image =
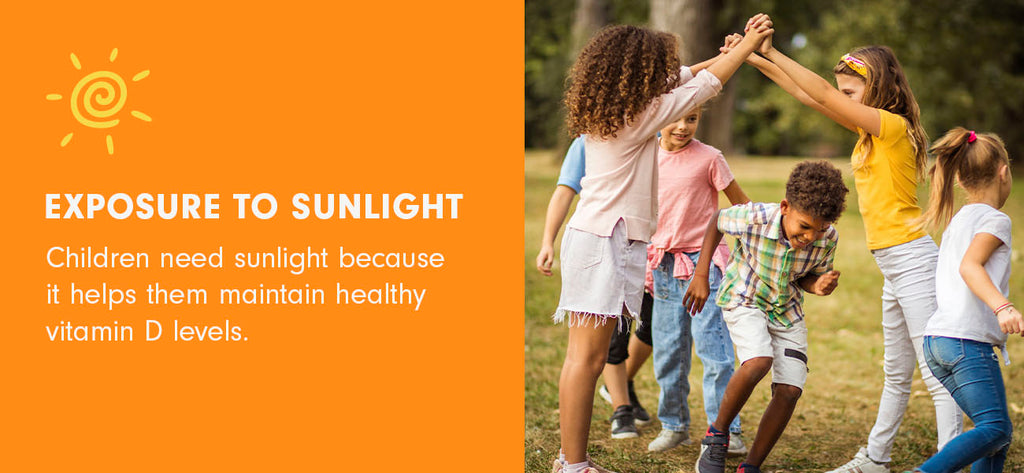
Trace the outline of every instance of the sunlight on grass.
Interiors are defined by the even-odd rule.
[[[847,159],[833,161],[844,173],[850,191],[846,211],[837,224],[841,237],[835,267],[842,272],[839,289],[830,297],[807,296],[805,305],[810,338],[809,376],[805,391],[787,430],[764,465],[766,471],[825,471],[847,462],[865,442],[875,417],[882,382],[881,287],[882,279],[865,244],[863,224],[857,210],[856,197]],[[557,303],[559,287],[558,265],[554,277],[544,277],[534,268],[546,207],[558,175],[559,161],[550,151],[525,152],[525,318],[526,322],[525,359],[525,448],[526,471],[546,472],[559,449],[557,384],[566,342],[566,327],[553,325],[550,316]],[[692,471],[699,445],[684,446],[668,453],[650,454],[645,450],[660,428],[656,420],[641,429],[640,439],[610,440],[608,418],[612,409],[597,397],[591,429],[590,454],[601,464],[622,472],[651,472]],[[909,407],[894,448],[891,471],[902,471],[918,465],[935,451],[934,411],[923,384],[916,375]],[[798,158],[728,157],[738,182],[755,201],[778,201],[783,196],[785,179]],[[1024,184],[1018,178],[1013,195],[1003,210],[1018,222],[1014,230],[1014,273],[1011,278],[1011,299],[1024,304],[1024,275],[1021,247],[1024,237]],[[1024,379],[1017,366],[1024,358],[1024,341],[1013,339],[1009,344],[1012,359],[1019,361],[1003,370],[1008,400],[1012,403],[1010,415],[1015,425],[1024,425]],[[707,425],[702,404],[700,361],[695,356],[690,378],[691,439],[702,434]],[[752,441],[761,414],[771,397],[767,379],[757,388],[741,415],[748,444]],[[636,379],[638,395],[653,416],[657,406],[658,389],[649,362]],[[1005,471],[1024,472],[1024,446],[1019,435],[1014,438]],[[734,469],[740,460],[730,459],[726,465]]]

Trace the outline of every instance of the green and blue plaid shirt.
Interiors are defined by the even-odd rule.
[[[808,274],[821,275],[831,270],[838,241],[838,233],[832,225],[825,232],[822,238],[799,250],[791,248],[782,231],[780,205],[772,203],[748,203],[721,210],[717,222],[717,229],[738,239],[720,287],[716,303],[724,309],[731,309],[742,305],[756,307],[764,312],[771,323],[788,327],[805,317],[802,310],[802,290],[796,281]]]

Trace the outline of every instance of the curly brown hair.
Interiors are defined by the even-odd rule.
[[[616,136],[616,132],[633,121],[655,98],[678,86],[680,65],[677,39],[674,35],[635,26],[618,25],[604,28],[597,33],[582,50],[569,73],[564,101],[568,111],[567,126],[571,135],[589,134],[607,138]]]
[[[786,198],[790,205],[801,211],[805,212],[829,222],[836,222],[845,209],[845,198],[849,190],[845,184],[840,170],[826,161],[806,161],[798,164],[791,173],[786,185]]]

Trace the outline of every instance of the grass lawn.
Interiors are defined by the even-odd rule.
[[[841,237],[835,265],[842,273],[838,290],[829,297],[805,296],[809,337],[809,374],[804,394],[786,431],[763,466],[766,471],[786,472],[825,471],[847,462],[865,442],[874,421],[882,385],[881,276],[865,246],[864,233],[847,160],[836,160],[851,190],[844,215],[837,224]],[[557,304],[560,282],[558,272],[547,278],[534,269],[546,207],[557,178],[559,162],[550,151],[527,151],[525,155],[525,446],[526,472],[547,472],[559,449],[558,382],[567,336],[567,327],[552,324],[550,316]],[[620,472],[691,472],[700,445],[683,446],[665,453],[647,453],[646,446],[661,429],[656,419],[642,428],[640,439],[610,440],[608,418],[612,410],[599,396],[595,401],[589,447],[591,456],[599,463]],[[916,467],[935,452],[935,420],[931,400],[919,376],[915,375],[912,397],[894,446],[892,469],[895,473]],[[798,159],[730,157],[729,162],[739,183],[753,201],[776,202],[783,197],[785,179]],[[1004,210],[1017,222],[1014,231],[1014,273],[1010,280],[1011,300],[1024,305],[1024,270],[1020,251],[1024,236],[1024,177],[1020,177]],[[1024,340],[1010,339],[1009,348],[1014,364],[1002,367],[1013,424],[1024,425]],[[745,439],[751,443],[761,415],[770,398],[769,379],[760,384],[741,413]],[[707,426],[702,404],[700,362],[695,356],[690,377],[691,438],[699,438]],[[637,376],[636,387],[641,401],[654,416],[657,406],[658,387],[649,361]],[[1014,437],[1005,471],[1024,472],[1024,436]],[[726,468],[736,468],[740,459],[728,459]]]

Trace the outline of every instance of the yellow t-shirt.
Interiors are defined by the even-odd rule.
[[[921,215],[916,192],[916,159],[905,121],[902,117],[884,110],[880,110],[880,136],[871,136],[872,148],[862,166],[854,171],[859,208],[864,222],[868,249],[872,250],[894,246],[922,237],[926,234],[923,230],[913,230],[911,222]],[[861,154],[861,146],[854,148],[852,160],[856,161]]]

